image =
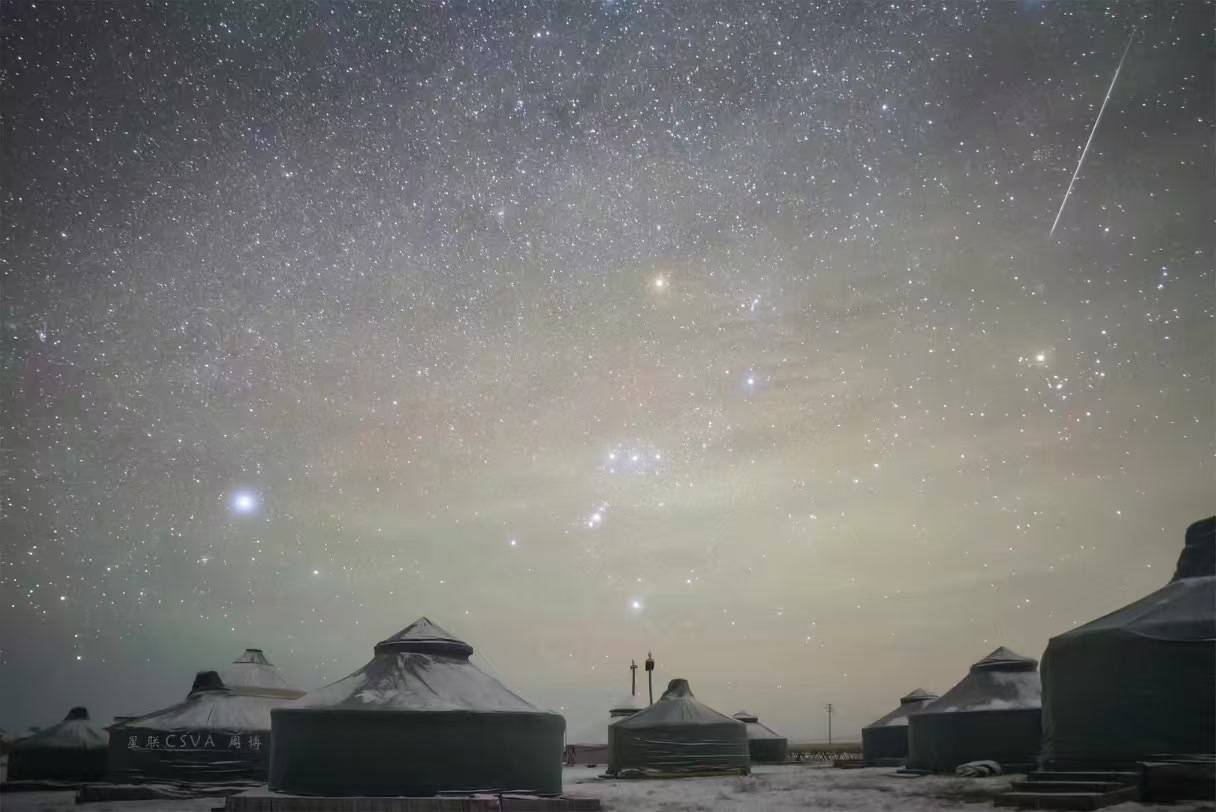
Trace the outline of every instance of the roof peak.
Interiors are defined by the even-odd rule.
[[[971,666],[971,671],[1034,671],[1037,667],[1037,660],[1019,654],[1004,646],[999,646],[986,656]]]
[[[745,710],[741,710],[733,714],[733,718],[746,723],[753,723],[758,722],[758,717],[755,715]]]
[[[374,648],[375,654],[390,653],[421,653],[468,658],[473,652],[473,648],[424,616],[419,618],[394,635],[377,643]]]
[[[227,687],[218,673],[213,670],[197,672],[190,690],[189,695],[207,691],[216,691],[227,690]]]
[[[1183,550],[1180,554],[1172,581],[1190,578],[1216,576],[1216,515],[1194,522],[1187,528]]]
[[[665,692],[661,695],[660,701],[687,697],[692,698],[696,698],[693,693],[687,680],[682,678],[676,678],[669,681],[669,684]]]
[[[937,699],[938,695],[927,691],[921,688],[917,688],[900,698],[900,704],[906,704],[916,702],[922,702],[928,700]]]
[[[262,649],[258,648],[247,648],[242,655],[232,662],[235,664],[244,663],[252,663],[262,665],[272,666],[273,665],[266,657]]]

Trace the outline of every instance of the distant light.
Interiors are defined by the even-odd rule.
[[[1046,360],[1046,354],[1041,352],[1036,354],[1035,358],[1036,362],[1040,363],[1044,363]]]
[[[258,500],[256,495],[252,491],[246,490],[239,490],[232,494],[230,501],[230,507],[233,512],[238,514],[247,515],[255,512],[258,506]]]
[[[513,547],[517,546],[517,540],[515,539],[510,539],[509,541],[509,545]]]
[[[315,576],[319,576],[320,574],[319,570],[318,569],[314,569],[311,573]]]
[[[642,602],[638,599],[633,599],[630,604],[632,609],[635,611],[640,611],[643,607]]]
[[[661,276],[655,277],[652,284],[655,289],[660,290],[664,289],[667,285],[667,282],[665,278]]]

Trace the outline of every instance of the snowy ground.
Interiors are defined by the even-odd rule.
[[[890,768],[839,770],[826,765],[755,766],[751,776],[673,780],[597,780],[594,776],[601,770],[584,768],[566,768],[565,789],[570,794],[602,798],[606,810],[638,812],[782,812],[800,810],[841,810],[919,812],[930,810],[969,808],[990,810],[992,798],[1007,788],[1010,777],[967,779],[948,777],[896,778]],[[1165,812],[1216,812],[1211,803],[1157,806],[1128,803],[1108,808],[1118,812],[1139,812],[1144,809]]]
[[[670,780],[599,780],[602,768],[573,767],[565,769],[565,789],[569,794],[602,799],[607,812],[793,812],[797,810],[832,810],[868,812],[922,812],[945,809],[992,810],[991,798],[1006,787],[1010,778],[962,779],[949,777],[895,778],[889,769],[838,770],[825,766],[788,765],[755,768],[751,776]],[[223,805],[222,798],[185,801],[155,801],[100,803],[79,807],[88,812],[205,812]],[[72,793],[22,793],[0,795],[1,812],[60,812],[74,807]],[[1129,803],[1107,808],[1116,812],[1216,812],[1214,804],[1197,802],[1163,806]]]

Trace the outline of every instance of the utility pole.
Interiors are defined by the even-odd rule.
[[[648,683],[649,703],[653,705],[653,673],[655,666],[655,664],[652,653],[648,652],[648,655],[644,665],[647,673]]]
[[[828,727],[828,745],[832,745],[832,727],[833,703],[827,703],[826,707]]]
[[[635,660],[631,660],[631,664],[630,668],[631,672],[631,696],[636,696],[636,671],[638,667]]]

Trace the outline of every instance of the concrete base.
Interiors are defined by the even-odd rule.
[[[601,808],[600,800],[587,798],[479,794],[466,796],[404,797],[354,796],[330,797],[293,795],[258,789],[227,797],[225,812],[598,812]]]

